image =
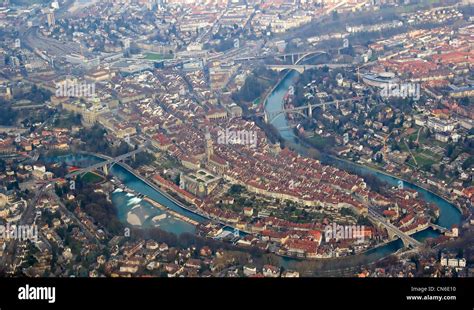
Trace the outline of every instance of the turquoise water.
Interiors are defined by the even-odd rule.
[[[437,206],[440,210],[440,215],[436,223],[440,226],[450,228],[455,224],[458,225],[462,222],[462,214],[456,207],[447,201],[440,197],[416,185],[404,181],[404,187],[417,191],[424,200]],[[400,179],[385,174],[377,171],[376,170],[333,158],[329,158],[328,162],[340,168],[356,172],[358,174],[375,176],[380,180],[389,184],[392,186],[397,186]]]
[[[127,187],[132,189],[137,192],[145,195],[157,202],[181,214],[198,222],[204,222],[207,220],[205,218],[189,211],[184,209],[177,204],[173,201],[158,191],[157,191],[135,176],[120,165],[114,165],[111,170],[111,174],[116,177],[124,183]]]
[[[440,210],[440,215],[437,221],[438,225],[449,228],[454,224],[460,225],[462,218],[461,212],[455,206],[438,196],[416,185],[404,182],[404,186],[417,191],[424,200],[438,206]],[[295,71],[290,71],[267,99],[265,103],[265,110],[268,112],[277,112],[283,110],[283,99],[290,86],[294,84],[298,78],[299,73]],[[372,169],[334,158],[329,158],[326,162],[339,168],[351,171],[361,175],[371,175],[393,186],[397,186],[399,179],[379,172]],[[275,119],[272,123],[279,131],[282,138],[294,145],[296,150],[304,155],[308,149],[303,146],[295,143],[297,139],[292,129],[281,129],[288,126],[287,118],[282,116]],[[397,239],[377,248],[365,252],[365,254],[371,261],[380,259],[393,253],[400,249],[403,245],[401,241]],[[435,238],[440,234],[432,229],[425,230],[411,235],[417,240],[422,241],[428,238]]]
[[[283,106],[283,98],[287,92],[290,86],[294,84],[298,78],[298,72],[291,70],[285,77],[278,85],[268,97],[265,106],[265,110],[270,113],[281,111]],[[279,129],[279,132],[283,139],[295,142],[295,137],[292,129],[280,129],[288,126],[287,120],[284,114],[280,114],[277,118],[274,119],[272,123],[275,127]]]
[[[185,232],[195,233],[195,226],[169,216],[155,224],[152,219],[156,216],[163,215],[163,211],[144,201],[138,201],[137,197],[128,195],[124,192],[114,192],[112,196],[112,201],[118,210],[118,218],[126,224],[129,212],[133,209],[133,213],[140,219],[141,223],[140,227],[159,227],[163,230],[177,234]],[[124,185],[138,193],[143,194],[155,201],[185,216],[202,223],[208,221],[203,217],[182,208],[176,203],[135,176],[120,165],[115,165],[110,170],[111,174],[119,179]],[[457,208],[443,199],[415,185],[404,182],[406,186],[419,192],[422,197],[440,208],[440,217],[437,223],[441,226],[450,228],[454,224],[459,224],[461,220],[461,215]],[[269,112],[276,112],[281,110],[283,103],[283,97],[291,85],[296,82],[299,74],[295,71],[290,71],[267,99],[265,109]],[[332,158],[332,164],[343,169],[347,169],[362,174],[371,174],[383,181],[395,186],[398,184],[398,179],[381,173],[372,169]],[[377,248],[367,251],[364,255],[368,261],[374,261],[387,256],[403,247],[401,240],[395,240]],[[102,161],[102,159],[88,155],[67,155],[60,159],[68,164],[83,167]],[[440,234],[430,228],[412,235],[418,240],[435,237]],[[280,133],[284,139],[293,143],[297,141],[292,129],[280,129]],[[287,119],[282,115],[274,120],[275,128],[288,127]],[[284,266],[296,260],[289,258],[283,258],[280,263]],[[304,149],[300,150],[304,153]]]
[[[185,232],[194,233],[195,231],[194,226],[185,222],[174,218],[168,215],[164,219],[158,220],[153,220],[154,217],[166,214],[166,212],[155,207],[149,203],[138,198],[129,196],[130,194],[123,192],[117,192],[112,194],[112,203],[117,207],[119,220],[124,223],[128,223],[127,219],[130,211],[140,219],[141,223],[134,226],[144,228],[159,228],[165,231],[173,233],[178,235]]]
[[[120,165],[114,165],[110,170],[110,174],[120,180],[126,187],[135,191],[137,193],[129,193],[116,191],[111,195],[112,203],[117,207],[119,220],[124,223],[128,223],[127,218],[130,211],[137,216],[141,223],[137,227],[147,228],[156,227],[172,233],[179,234],[186,232],[195,233],[195,227],[191,224],[167,215],[166,218],[158,221],[153,221],[153,217],[165,214],[164,211],[135,196],[141,194],[148,196],[151,199],[175,211],[199,222],[204,222],[205,218],[188,211],[182,208],[170,199],[158,191],[157,191],[136,177]],[[89,155],[66,155],[59,159],[70,165],[81,167],[85,167],[102,161],[102,159]]]

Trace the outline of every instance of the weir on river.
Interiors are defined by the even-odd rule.
[[[157,223],[152,222],[153,218],[159,217],[166,212],[145,201],[138,202],[138,198],[127,192],[117,192],[112,195],[112,201],[118,210],[119,219],[124,222],[129,221],[130,212],[133,212],[133,219],[141,218],[141,227],[157,227],[176,234],[187,232],[195,233],[195,226],[171,216],[165,217]],[[119,165],[114,165],[110,172],[114,176],[118,178],[125,186],[131,189],[136,193],[144,195],[150,198],[169,209],[197,222],[202,222],[204,218],[182,208],[159,191],[153,188]],[[351,256],[337,259],[337,269],[353,269],[356,265],[371,263],[396,252],[403,247],[402,241],[398,239],[367,251],[362,255]],[[423,199],[438,206],[440,210],[440,216],[436,224],[449,229],[452,225],[461,223],[461,214],[457,208],[442,198],[416,185],[404,182],[405,186],[418,192]],[[283,107],[283,98],[291,85],[297,81],[299,74],[295,71],[291,71],[283,78],[268,97],[264,107],[267,112],[279,112]],[[382,173],[372,169],[349,162],[333,158],[329,164],[362,175],[370,174],[393,186],[398,185],[399,179]],[[296,136],[288,126],[287,117],[277,117],[272,124],[278,129],[282,138],[293,144],[297,142]],[[72,155],[62,159],[69,164],[88,166],[92,163],[97,163],[101,159],[88,155]],[[411,235],[417,240],[422,241],[427,238],[439,236],[438,232],[430,228]],[[325,262],[321,262],[321,266],[318,270],[332,269],[335,259]],[[291,258],[281,258],[281,265],[285,267],[300,260]]]

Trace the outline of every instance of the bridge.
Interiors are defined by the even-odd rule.
[[[292,70],[298,71],[299,73],[303,73],[304,71],[309,69],[327,67],[331,69],[340,68],[351,66],[351,64],[333,64],[332,63],[328,64],[302,65],[292,64],[294,65],[288,65],[284,64],[280,65],[266,65],[267,68],[275,71]]]
[[[308,51],[293,52],[285,53],[269,54],[263,55],[247,56],[236,58],[233,60],[236,62],[251,61],[249,60],[263,59],[272,57],[275,58],[280,58],[285,61],[289,57],[291,57],[291,62],[292,64],[296,64],[300,62],[300,61],[308,56],[312,55],[323,54],[327,54],[327,52],[322,50],[306,50]]]
[[[376,223],[380,224],[386,228],[388,233],[390,237],[398,236],[402,241],[405,246],[410,246],[414,248],[421,246],[421,243],[412,237],[408,235],[400,230],[395,226],[389,222],[374,210],[373,209],[369,207],[368,210],[368,215],[369,219]]]
[[[437,230],[442,233],[448,232],[450,230],[446,228],[433,223],[431,223],[430,226],[432,229]]]
[[[178,200],[149,179],[143,176],[137,171],[127,164],[123,162],[116,161],[113,163],[117,163],[129,172],[156,191],[168,199],[181,208],[189,212],[199,216],[207,220],[212,221],[221,225],[223,229],[227,228],[231,229],[236,230],[236,228],[225,222],[198,208],[191,208],[187,206]],[[114,158],[104,155],[84,152],[83,154],[88,154],[96,156],[105,159],[109,162],[126,155],[133,156],[133,153],[139,151],[139,149],[135,150],[135,151],[122,155],[118,157]],[[106,161],[100,163],[81,170],[90,169],[95,166],[99,166],[96,169],[100,168]],[[179,212],[165,205],[162,205],[167,209],[180,214]],[[238,231],[240,231],[243,235],[251,233],[242,229]],[[151,143],[148,139],[144,146],[140,147],[143,149]]]
[[[268,124],[272,123],[275,119],[281,115],[285,114],[289,114],[291,113],[300,115],[306,118],[312,118],[313,110],[318,107],[322,107],[324,111],[328,105],[336,105],[337,108],[339,108],[339,104],[349,102],[357,101],[361,99],[360,97],[349,98],[351,99],[336,100],[327,102],[312,104],[308,103],[307,105],[303,105],[298,107],[280,110],[281,111],[270,112],[264,111],[266,112],[257,113],[256,116],[263,116],[266,123]],[[306,114],[303,112],[306,111]]]
[[[148,142],[135,150],[121,155],[114,158],[110,158],[102,155],[98,157],[105,158],[109,158],[101,162],[88,167],[76,170],[66,175],[64,178],[69,179],[76,176],[85,174],[102,168],[105,175],[107,175],[111,167],[117,163],[126,159],[130,157],[134,157],[138,153],[144,151],[148,145]]]
[[[287,130],[292,129],[297,127],[296,123],[295,125],[291,125],[279,127],[277,128],[279,131],[283,130]]]

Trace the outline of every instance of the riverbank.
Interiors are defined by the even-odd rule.
[[[287,70],[282,77],[279,78],[277,82],[271,89],[266,92],[268,93],[266,93],[263,101],[261,101],[263,104],[263,110],[265,110],[265,105],[267,101],[269,96],[273,94],[273,93],[283,80],[286,79],[286,78],[291,71],[292,70]]]
[[[449,229],[452,224],[460,224],[462,212],[458,206],[450,202],[443,197],[438,195],[430,190],[384,172],[349,161],[340,159],[336,157],[329,157],[333,161],[332,165],[344,170],[352,170],[341,167],[341,163],[357,169],[362,170],[380,179],[385,178],[388,183],[396,186],[400,180],[406,183],[408,188],[409,187],[421,194],[422,198],[436,205],[440,210],[440,224],[444,224],[447,226],[439,225]],[[290,86],[293,86],[299,76],[298,72],[292,71],[288,71],[283,79],[274,87],[274,91],[267,98],[266,102],[264,103],[265,111],[269,113],[281,111],[284,105],[283,99]],[[278,133],[287,146],[294,146],[293,149],[304,156],[309,154],[313,150],[317,150],[310,146],[301,144],[302,141],[295,135],[293,131],[281,129],[288,126],[288,121],[286,117],[279,117],[271,125],[276,128]],[[403,244],[400,239],[396,239],[387,243],[376,246],[366,251],[362,254],[352,255],[355,257],[360,257],[367,256],[371,262],[390,255],[398,253],[403,250]],[[434,233],[429,228],[422,231],[414,233],[415,239],[422,241],[427,238],[433,237]],[[365,173],[355,173],[360,175]],[[354,259],[355,262],[360,259]],[[302,259],[307,261],[309,259]]]
[[[423,191],[440,200],[438,201],[433,201],[438,207],[441,200],[444,204],[442,207],[446,208],[448,206],[454,208],[459,215],[460,216],[454,216],[456,223],[449,223],[452,224],[457,224],[461,223],[462,208],[448,200],[444,197],[423,186],[419,186],[409,181],[379,170],[330,155],[327,155],[328,158],[333,160],[331,164],[337,164],[337,162],[343,162],[350,166],[369,171],[378,178],[380,174],[391,179],[393,185],[398,185],[399,180],[404,182],[411,188],[418,192]],[[276,85],[274,93],[270,96],[265,104],[265,109],[270,112],[277,111],[281,111],[284,105],[283,98],[289,87],[295,83],[299,75],[296,71],[288,71],[288,73],[292,72],[292,75],[288,75]],[[296,151],[304,156],[312,151],[318,151],[309,145],[301,144],[302,141],[295,135],[293,131],[277,129],[286,127],[288,122],[285,116],[277,119],[277,122],[271,124],[278,130],[281,138],[290,146],[294,145],[295,152]],[[345,167],[339,167],[342,165],[335,165],[339,168],[346,170]],[[299,143],[295,143],[295,139],[301,142]],[[444,226],[445,228],[450,229],[451,227]]]
[[[186,206],[181,202],[177,200],[168,193],[160,188],[155,184],[143,176],[128,165],[124,163],[119,162],[118,165],[125,169],[134,176],[156,191],[158,192],[179,207],[184,210],[202,218],[204,220],[210,220],[210,219],[190,208]],[[168,207],[168,209],[172,211],[177,212],[177,211],[173,209]],[[190,217],[189,220],[193,220]]]
[[[155,207],[156,207],[170,214],[170,215],[183,221],[193,225],[196,226],[200,223],[196,221],[182,215],[170,209],[147,197],[145,197],[144,200],[146,201]]]
[[[413,183],[407,180],[377,169],[333,156],[326,156],[333,161],[329,163],[337,166],[342,169],[348,170],[359,175],[369,174],[393,186],[398,186],[398,182],[402,181],[406,187],[416,191],[420,194],[421,198],[430,203],[432,203],[439,208],[440,214],[435,223],[440,226],[449,230],[454,225],[460,225],[462,222],[462,210],[460,207],[441,196],[426,188]],[[351,166],[349,168],[344,166],[343,164]]]
[[[463,210],[456,202],[451,200],[443,195],[439,193],[437,193],[430,189],[425,187],[424,184],[412,181],[407,180],[403,177],[380,170],[372,166],[362,165],[362,164],[332,155],[326,155],[335,160],[343,161],[349,164],[358,166],[365,169],[369,169],[373,171],[387,176],[393,178],[400,180],[407,184],[418,187],[444,200],[448,203],[454,206],[463,215]]]
[[[149,180],[127,164],[122,162],[119,162],[111,168],[109,172],[118,178],[118,180],[135,192],[141,194],[166,208],[166,214],[170,211],[177,215],[176,219],[183,223],[192,225],[194,231],[198,224],[211,222],[222,226],[225,230],[234,231],[236,228],[227,223],[222,222],[220,219],[213,218],[208,215],[201,212],[199,208],[194,209],[183,204],[167,192],[157,184]],[[100,154],[84,153],[78,154],[71,154],[67,156],[62,156],[68,164],[82,164],[82,166],[88,166],[92,163],[97,163],[98,160],[104,160],[105,156]],[[121,199],[117,201],[119,210],[123,216],[124,222],[126,222],[126,214],[130,211],[129,203]],[[153,204],[146,200],[145,203],[156,209],[163,211],[157,204]],[[240,236],[244,236],[249,233],[239,229]],[[181,232],[174,229],[170,231],[179,235]],[[182,232],[189,232],[189,229],[183,228],[187,229]],[[180,193],[172,192],[179,196]]]

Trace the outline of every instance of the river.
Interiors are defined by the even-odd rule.
[[[120,180],[127,188],[131,189],[136,193],[128,193],[118,190],[111,194],[111,200],[118,210],[118,217],[122,222],[144,228],[153,227],[158,227],[166,231],[177,234],[186,233],[195,233],[195,226],[166,214],[166,212],[157,208],[136,196],[142,194],[177,212],[198,222],[202,223],[208,221],[203,217],[182,208],[172,200],[150,186],[119,165],[114,165],[110,170],[110,174]],[[353,260],[353,256],[322,262],[322,266],[319,270],[327,269],[326,265],[336,268],[346,268],[363,263],[370,263],[387,256],[401,249],[404,244],[398,239],[368,251]],[[448,228],[452,225],[461,223],[461,215],[458,209],[447,201],[428,191],[413,184],[405,182],[405,186],[415,190],[427,201],[439,207],[440,215],[437,224]],[[264,109],[269,112],[276,112],[281,110],[283,105],[283,98],[290,86],[297,81],[299,74],[295,71],[291,71],[282,79],[278,85],[268,97]],[[398,184],[399,179],[376,171],[370,168],[333,158],[329,164],[363,175],[370,174],[383,181],[395,186]],[[70,165],[85,167],[103,160],[90,155],[75,155],[63,156],[55,159],[65,162]],[[421,241],[427,238],[435,237],[440,234],[430,228],[412,235],[414,238]],[[297,140],[292,129],[279,129],[282,138],[294,144]],[[288,127],[288,121],[283,114],[272,122],[276,128]],[[282,258],[281,265],[286,267],[299,260],[290,258]],[[304,153],[304,147],[296,143],[296,150]],[[154,221],[157,217],[162,219]]]
[[[417,191],[423,199],[439,207],[440,211],[440,215],[436,224],[448,228],[455,224],[460,225],[462,218],[460,211],[452,204],[440,197],[416,185],[410,183],[404,182],[404,186]],[[298,79],[299,73],[293,70],[281,80],[279,84],[268,97],[265,103],[265,110],[270,113],[283,110],[283,99],[288,90]],[[324,163],[361,175],[371,175],[382,181],[394,186],[398,185],[399,179],[377,171],[373,169],[335,158],[330,158]],[[277,128],[282,138],[294,147],[296,151],[302,154],[306,154],[307,148],[299,144],[295,144],[297,139],[292,129],[287,129],[289,124],[285,116],[283,114],[272,121],[272,125]],[[370,261],[379,259],[395,252],[404,246],[400,240],[395,240],[377,248],[368,251],[364,253]],[[430,228],[411,235],[416,239],[420,241],[439,236],[439,233]]]
[[[120,221],[138,227],[145,228],[158,227],[166,231],[177,234],[186,233],[195,233],[195,226],[171,216],[164,211],[155,207],[137,196],[141,194],[145,195],[151,199],[181,214],[198,222],[206,222],[205,218],[188,211],[182,208],[176,203],[135,176],[123,167],[119,165],[114,165],[108,173],[120,180],[125,186],[135,192],[128,193],[119,189],[114,191],[111,196],[112,202],[118,211],[118,217]],[[72,155],[62,156],[58,159],[66,164],[81,167],[86,167],[102,161],[102,159],[89,155],[76,154]]]

